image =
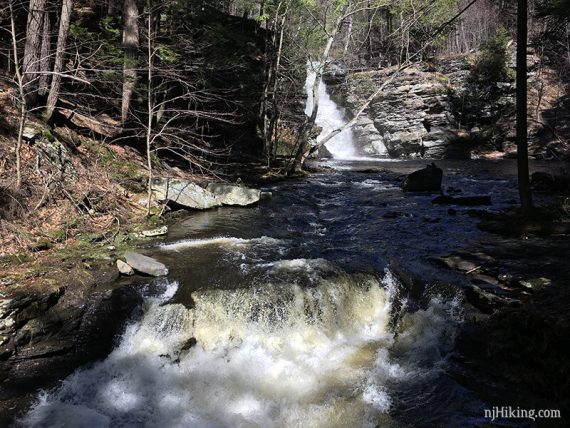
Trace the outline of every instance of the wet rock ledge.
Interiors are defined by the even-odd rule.
[[[113,265],[102,264],[89,270],[74,271],[63,279],[59,287],[54,287],[48,292],[41,290],[31,293],[27,290],[12,293],[10,298],[0,296],[0,426],[9,426],[13,420],[33,399],[38,388],[50,387],[71,373],[79,366],[106,356],[112,349],[114,339],[132,313],[142,302],[142,297],[133,286],[120,284],[116,280],[120,275]]]

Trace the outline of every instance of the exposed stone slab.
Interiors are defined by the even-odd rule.
[[[186,208],[197,209],[201,210],[221,206],[222,202],[211,192],[187,180],[166,178],[154,178],[152,184],[152,191],[156,198],[161,201],[171,202],[182,206]]]
[[[210,183],[207,187],[207,191],[211,192],[217,199],[219,201],[224,205],[248,206],[256,203],[260,200],[261,192],[259,189],[253,189],[241,186],[222,183]]]
[[[116,264],[118,269],[121,274],[125,275],[130,276],[134,274],[134,269],[130,265],[126,263],[121,260],[117,260]]]
[[[149,275],[157,277],[162,276],[166,276],[168,273],[168,268],[162,263],[150,257],[138,253],[130,252],[125,253],[126,263],[132,267],[136,271]]]

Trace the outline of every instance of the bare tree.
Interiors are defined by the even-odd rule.
[[[137,77],[136,64],[137,52],[139,48],[139,27],[138,23],[139,17],[139,13],[136,0],[124,0],[123,15],[123,36],[124,58],[123,85],[121,115],[121,121],[124,126],[128,118],[132,96],[136,85]]]
[[[63,69],[64,59],[66,51],[67,41],[70,25],[71,16],[73,7],[73,0],[63,0],[61,12],[58,39],[57,44],[55,61],[53,71],[54,72],[48,97],[44,117],[48,121],[52,118],[59,96],[61,81],[61,74]]]
[[[153,45],[154,41],[153,26],[153,10],[151,0],[147,0],[147,62],[147,80],[147,115],[146,138],[146,149],[147,167],[148,181],[147,216],[150,216],[151,212],[152,190],[152,185],[153,173],[151,152],[152,154],[153,132],[154,102],[153,83],[153,65],[154,49]]]
[[[27,107],[24,78],[20,68],[16,28],[15,23],[15,17],[13,4],[14,0],[9,0],[10,22],[10,29],[14,62],[15,67],[16,81],[18,88],[18,101],[20,109],[18,132],[15,149],[16,155],[16,188],[19,189],[22,183],[21,164],[21,149],[23,138],[23,134],[27,116]]]
[[[37,97],[37,88],[40,72],[45,70],[41,70],[40,65],[46,65],[41,61],[42,55],[42,41],[44,25],[44,19],[46,15],[46,0],[30,0],[27,23],[27,28],[23,62],[23,82],[25,86],[28,105],[35,104]]]
[[[530,189],[530,185],[528,163],[528,157],[527,98],[527,44],[528,34],[527,19],[528,11],[527,13],[528,4],[527,0],[518,0],[517,15],[517,47],[516,64],[517,70],[516,77],[516,113],[517,122],[516,126],[517,140],[517,150],[518,182],[520,201],[523,212],[528,212],[532,207],[532,198]]]
[[[51,27],[49,15],[46,11],[43,20],[43,28],[41,46],[39,61],[40,69],[38,94],[43,97],[48,93],[49,75],[41,72],[48,71],[50,68],[51,34]]]

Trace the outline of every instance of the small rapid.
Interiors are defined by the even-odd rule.
[[[107,359],[75,373],[58,389],[42,395],[37,406],[21,421],[28,427],[66,426],[83,427],[188,427],[298,427],[397,426],[388,414],[393,404],[392,389],[406,383],[408,389],[439,375],[445,367],[455,329],[461,318],[457,303],[432,299],[425,308],[412,312],[393,308],[400,284],[389,270],[380,277],[367,274],[350,275],[324,260],[285,260],[265,265],[265,283],[251,288],[230,290],[202,290],[192,293],[193,307],[168,301],[179,285],[164,281],[162,297],[148,299],[142,317],[128,326],[117,347]],[[309,286],[300,286],[297,280],[308,275]],[[290,281],[282,281],[284,271]]]

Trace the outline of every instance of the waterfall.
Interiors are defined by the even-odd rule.
[[[322,127],[322,131],[317,139],[319,141],[331,132],[345,124],[347,120],[344,110],[335,103],[327,91],[327,85],[321,80],[319,87],[319,108],[316,120],[316,125]],[[334,159],[347,160],[355,160],[360,157],[353,142],[353,133],[351,129],[347,129],[330,140],[325,146],[332,155]],[[305,88],[307,93],[307,100],[305,112],[308,116],[311,114],[313,106],[312,88],[316,78],[315,65],[309,64]]]
[[[409,383],[408,388],[432,373],[446,353],[454,328],[446,304],[435,301],[427,308],[401,317],[402,330],[396,336],[390,327],[393,299],[396,294],[397,280],[388,272],[381,280],[370,274],[349,275],[322,259],[293,259],[267,263],[263,282],[246,289],[208,289],[192,293],[193,308],[167,301],[176,285],[166,283],[165,298],[148,300],[142,319],[128,327],[118,346],[107,359],[77,372],[64,381],[61,387],[40,397],[39,402],[20,423],[28,427],[63,426],[100,427],[166,426],[173,427],[302,427],[391,426],[392,422],[388,414],[392,401],[389,390],[390,384]],[[299,286],[300,277],[307,279],[311,286]],[[211,245],[236,244],[218,240]]]

